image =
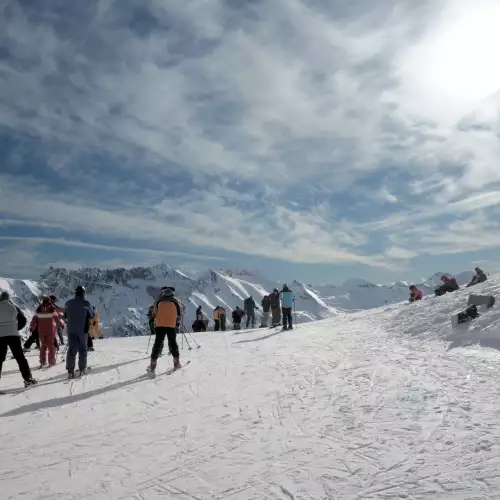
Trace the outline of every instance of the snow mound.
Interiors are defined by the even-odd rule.
[[[448,317],[465,306],[469,292],[499,294],[500,279],[497,275],[484,284],[437,298],[427,297],[415,304],[395,304],[300,325],[296,330],[286,332],[255,330],[194,334],[201,349],[181,349],[181,363],[191,362],[187,367],[171,375],[164,374],[173,361],[168,355],[160,358],[156,380],[145,377],[148,339],[143,337],[97,341],[88,361],[93,368],[85,378],[67,382],[63,362],[48,371],[34,371],[41,383],[28,391],[17,392],[22,382],[13,360],[5,362],[0,387],[7,394],[0,396],[2,499],[77,498],[83,500],[122,500],[168,498],[190,499],[227,498],[247,500],[259,498],[302,499],[462,499],[497,498],[500,490],[500,351],[483,347],[486,337],[498,339],[500,315],[498,305],[467,325],[468,341],[457,344]],[[303,301],[313,300],[314,291],[304,284],[300,292]],[[31,366],[37,365],[36,353],[28,353]]]

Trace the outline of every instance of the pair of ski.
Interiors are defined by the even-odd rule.
[[[181,368],[177,369],[172,368],[160,374],[156,374],[155,372],[152,372],[148,369],[146,372],[146,374],[149,378],[154,379],[164,375],[170,375],[176,372],[180,371],[185,368],[191,364],[191,361],[187,361],[184,365],[181,366]]]

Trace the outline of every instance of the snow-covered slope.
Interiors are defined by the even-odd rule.
[[[237,304],[241,307],[244,299],[252,294],[259,305],[262,297],[276,288],[282,288],[280,284],[254,271],[241,270],[209,270],[195,277],[165,265],[143,268],[103,270],[95,268],[84,268],[79,270],[51,269],[42,275],[39,282],[23,280],[1,280],[0,287],[12,290],[17,301],[28,311],[32,311],[36,295],[43,293],[56,295],[61,305],[72,296],[75,285],[82,284],[86,287],[89,299],[99,311],[105,336],[120,336],[147,333],[147,309],[162,286],[169,285],[175,286],[178,295],[187,307],[186,327],[190,328],[198,305],[202,305],[205,312],[211,320],[213,308],[221,304],[231,311]],[[341,311],[362,310],[405,300],[408,296],[408,283],[400,282],[385,286],[372,284],[364,280],[352,279],[339,286],[314,286],[291,280],[288,284],[296,294],[296,308],[297,322],[302,323],[334,316]],[[420,285],[424,293],[432,293],[442,273],[438,273]],[[457,276],[461,285],[469,280],[473,273],[468,271]],[[260,321],[260,311],[256,319]]]
[[[496,306],[471,323],[453,332],[449,316],[466,305],[468,292],[499,294],[500,276],[494,276],[487,283],[438,298],[430,297],[412,305],[396,304],[301,325],[294,331],[283,333],[256,330],[195,334],[202,347],[198,350],[181,350],[181,361],[192,363],[180,372],[150,380],[142,376],[147,363],[147,337],[98,341],[89,361],[93,368],[86,378],[66,383],[62,364],[46,372],[34,372],[42,383],[28,391],[0,396],[0,468],[3,500],[77,499],[81,500],[228,499],[331,499],[354,500],[397,499],[434,500],[499,499],[500,484],[500,351],[479,346],[500,341],[500,307]],[[17,389],[21,381],[13,360],[5,363],[0,389]],[[167,355],[159,360],[160,373],[170,366],[171,360]]]

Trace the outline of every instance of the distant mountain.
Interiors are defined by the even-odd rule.
[[[261,275],[258,271],[239,269],[208,270],[194,277],[180,270],[162,264],[150,267],[120,268],[109,270],[94,268],[85,268],[74,270],[52,267],[42,274],[39,281],[0,279],[0,289],[9,290],[15,303],[21,307],[31,316],[40,296],[44,294],[55,294],[60,305],[73,296],[74,288],[80,284],[86,287],[88,298],[99,312],[103,330],[106,336],[140,335],[148,332],[146,327],[148,306],[154,301],[162,286],[168,285],[176,287],[176,293],[186,306],[186,326],[189,330],[199,304],[211,320],[212,310],[219,304],[231,311],[236,305],[242,305],[244,299],[252,295],[259,306],[264,295],[276,288],[281,289],[281,284]],[[362,279],[349,279],[340,286],[330,285],[313,286],[297,281],[288,283],[296,295],[296,310],[297,322],[301,323],[322,319],[351,311],[373,308],[407,299],[409,283],[402,281],[387,285],[376,285]],[[436,273],[419,285],[425,294],[432,293],[440,281],[440,276],[448,273]],[[473,272],[467,271],[456,275],[459,284],[465,284],[471,279]],[[260,310],[256,319],[260,322]]]

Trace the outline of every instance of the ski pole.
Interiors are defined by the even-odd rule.
[[[192,350],[191,346],[190,345],[185,332],[182,333],[183,339],[185,339],[188,347],[188,350]]]
[[[189,335],[192,341],[193,341],[197,348],[198,349],[202,346],[196,342],[196,341],[190,332],[188,332]]]
[[[149,353],[149,349],[152,335],[152,331],[150,327],[150,332],[148,344],[146,355]]]

